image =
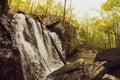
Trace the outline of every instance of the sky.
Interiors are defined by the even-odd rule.
[[[105,1],[106,3],[106,0],[72,0],[72,3],[73,13],[77,15],[75,16],[79,19],[82,19],[87,13],[90,18],[94,17],[99,16],[98,12],[94,11],[96,10],[100,10],[101,6]],[[60,3],[64,4],[64,0],[56,0],[56,2],[62,2]],[[70,4],[70,0],[67,0],[67,6],[68,8]],[[94,10],[93,11],[93,9],[94,9]]]

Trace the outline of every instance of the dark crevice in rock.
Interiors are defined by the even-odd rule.
[[[54,30],[53,30],[56,25],[60,23],[60,21],[57,21],[48,25],[45,26],[51,31],[54,32]]]
[[[1,36],[4,40],[2,41],[7,40],[12,41],[10,34],[1,22],[0,24],[0,38]]]
[[[8,48],[12,46],[12,42],[10,34],[6,29],[7,28],[3,27],[5,26],[0,23],[0,44],[1,48]]]

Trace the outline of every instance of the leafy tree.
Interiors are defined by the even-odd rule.
[[[120,12],[120,1],[118,0],[107,0],[106,3],[105,2],[102,6],[102,9],[106,11],[115,11],[116,10]]]
[[[63,21],[64,23],[66,12],[66,0],[64,0],[64,8],[63,17]]]
[[[107,17],[105,17],[109,19],[110,20],[106,22],[109,23],[108,25],[110,29],[111,29],[114,34],[116,41],[116,46],[119,47],[120,47],[120,27],[119,29],[120,23],[119,25],[120,21],[120,1],[118,0],[107,0],[107,2],[103,4],[102,9],[107,12]]]

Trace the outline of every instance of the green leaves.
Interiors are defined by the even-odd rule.
[[[76,15],[72,13],[73,10],[71,6],[68,6],[70,7],[66,9],[65,15],[66,19],[64,20],[67,20],[72,24],[78,28],[78,36],[80,44],[84,46],[96,48],[109,48],[109,44],[115,44],[115,36],[120,34],[119,34],[120,32],[118,28],[118,24],[120,21],[120,0],[108,0],[101,6],[102,12],[100,13],[100,17],[95,17],[91,19],[87,16],[89,15],[84,15],[87,17],[84,17],[83,21],[79,22],[76,17]],[[32,6],[31,5],[33,4],[31,0],[27,0],[26,2],[22,0],[9,0],[10,6],[13,10],[17,11],[19,10],[24,12],[28,14],[32,14],[41,15],[55,15],[59,17],[61,19],[63,15],[64,11],[64,6],[60,3],[56,3],[55,0],[40,0]],[[72,1],[70,0],[72,5]]]
[[[120,1],[118,0],[107,0],[107,2],[102,5],[102,9],[106,11],[119,10],[120,10]]]

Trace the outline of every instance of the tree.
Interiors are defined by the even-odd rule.
[[[9,5],[10,7],[10,5],[12,1],[13,0],[9,0],[8,6]]]
[[[30,10],[30,14],[32,14],[33,9],[34,5],[34,1],[33,0]]]
[[[105,2],[102,6],[102,9],[106,11],[115,11],[118,10],[116,11],[120,12],[120,8],[119,10],[120,5],[120,1],[118,0],[107,0],[106,3]]]
[[[72,0],[70,0],[70,19],[71,21],[72,9]]]
[[[63,21],[64,23],[66,12],[66,0],[64,0],[64,8],[63,17]]]
[[[53,15],[55,11],[55,15],[59,17],[61,17],[63,12],[63,7],[61,3],[60,2],[55,4],[53,13]]]
[[[109,23],[112,23],[111,26],[109,26],[112,31],[113,31],[116,41],[116,46],[119,47],[120,47],[120,27],[119,29],[120,23],[119,25],[120,21],[120,1],[118,0],[107,0],[107,2],[102,5],[102,9],[107,12],[107,18],[109,19]]]
[[[17,7],[16,8],[16,12],[18,9],[20,4],[20,0],[18,0]]]

